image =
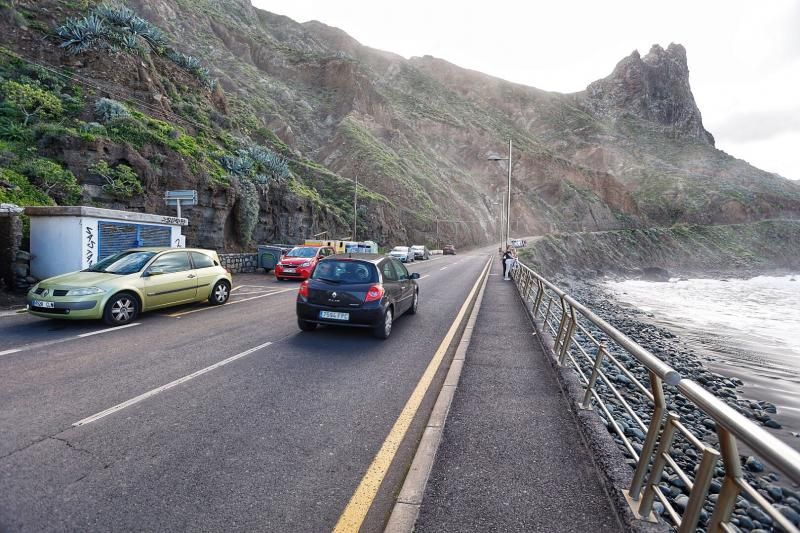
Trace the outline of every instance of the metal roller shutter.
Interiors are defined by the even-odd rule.
[[[129,248],[142,247],[170,246],[171,231],[169,226],[146,225],[99,221],[98,226],[98,261]]]

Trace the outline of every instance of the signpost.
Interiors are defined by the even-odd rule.
[[[177,218],[181,219],[181,208],[182,204],[192,206],[197,204],[197,190],[178,190],[174,191],[166,191],[164,198],[167,206],[177,206]]]

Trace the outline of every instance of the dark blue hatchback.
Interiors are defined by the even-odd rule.
[[[403,264],[396,259],[378,254],[344,254],[331,256],[319,262],[311,278],[300,284],[296,307],[299,328],[304,331],[313,331],[319,324],[371,328],[375,336],[382,339],[388,338],[391,332],[393,321],[403,313],[416,314],[418,306],[419,289],[415,280],[419,278],[419,273],[409,273]]]

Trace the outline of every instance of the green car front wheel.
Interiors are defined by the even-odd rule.
[[[103,317],[105,322],[112,326],[119,326],[132,322],[138,317],[139,311],[139,304],[137,298],[131,294],[123,292],[115,295],[108,301],[105,308]]]

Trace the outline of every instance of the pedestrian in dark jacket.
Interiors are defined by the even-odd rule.
[[[503,280],[511,280],[508,276],[510,272],[512,265],[516,258],[516,254],[514,248],[509,245],[506,250],[503,254],[502,258],[503,270]]]

